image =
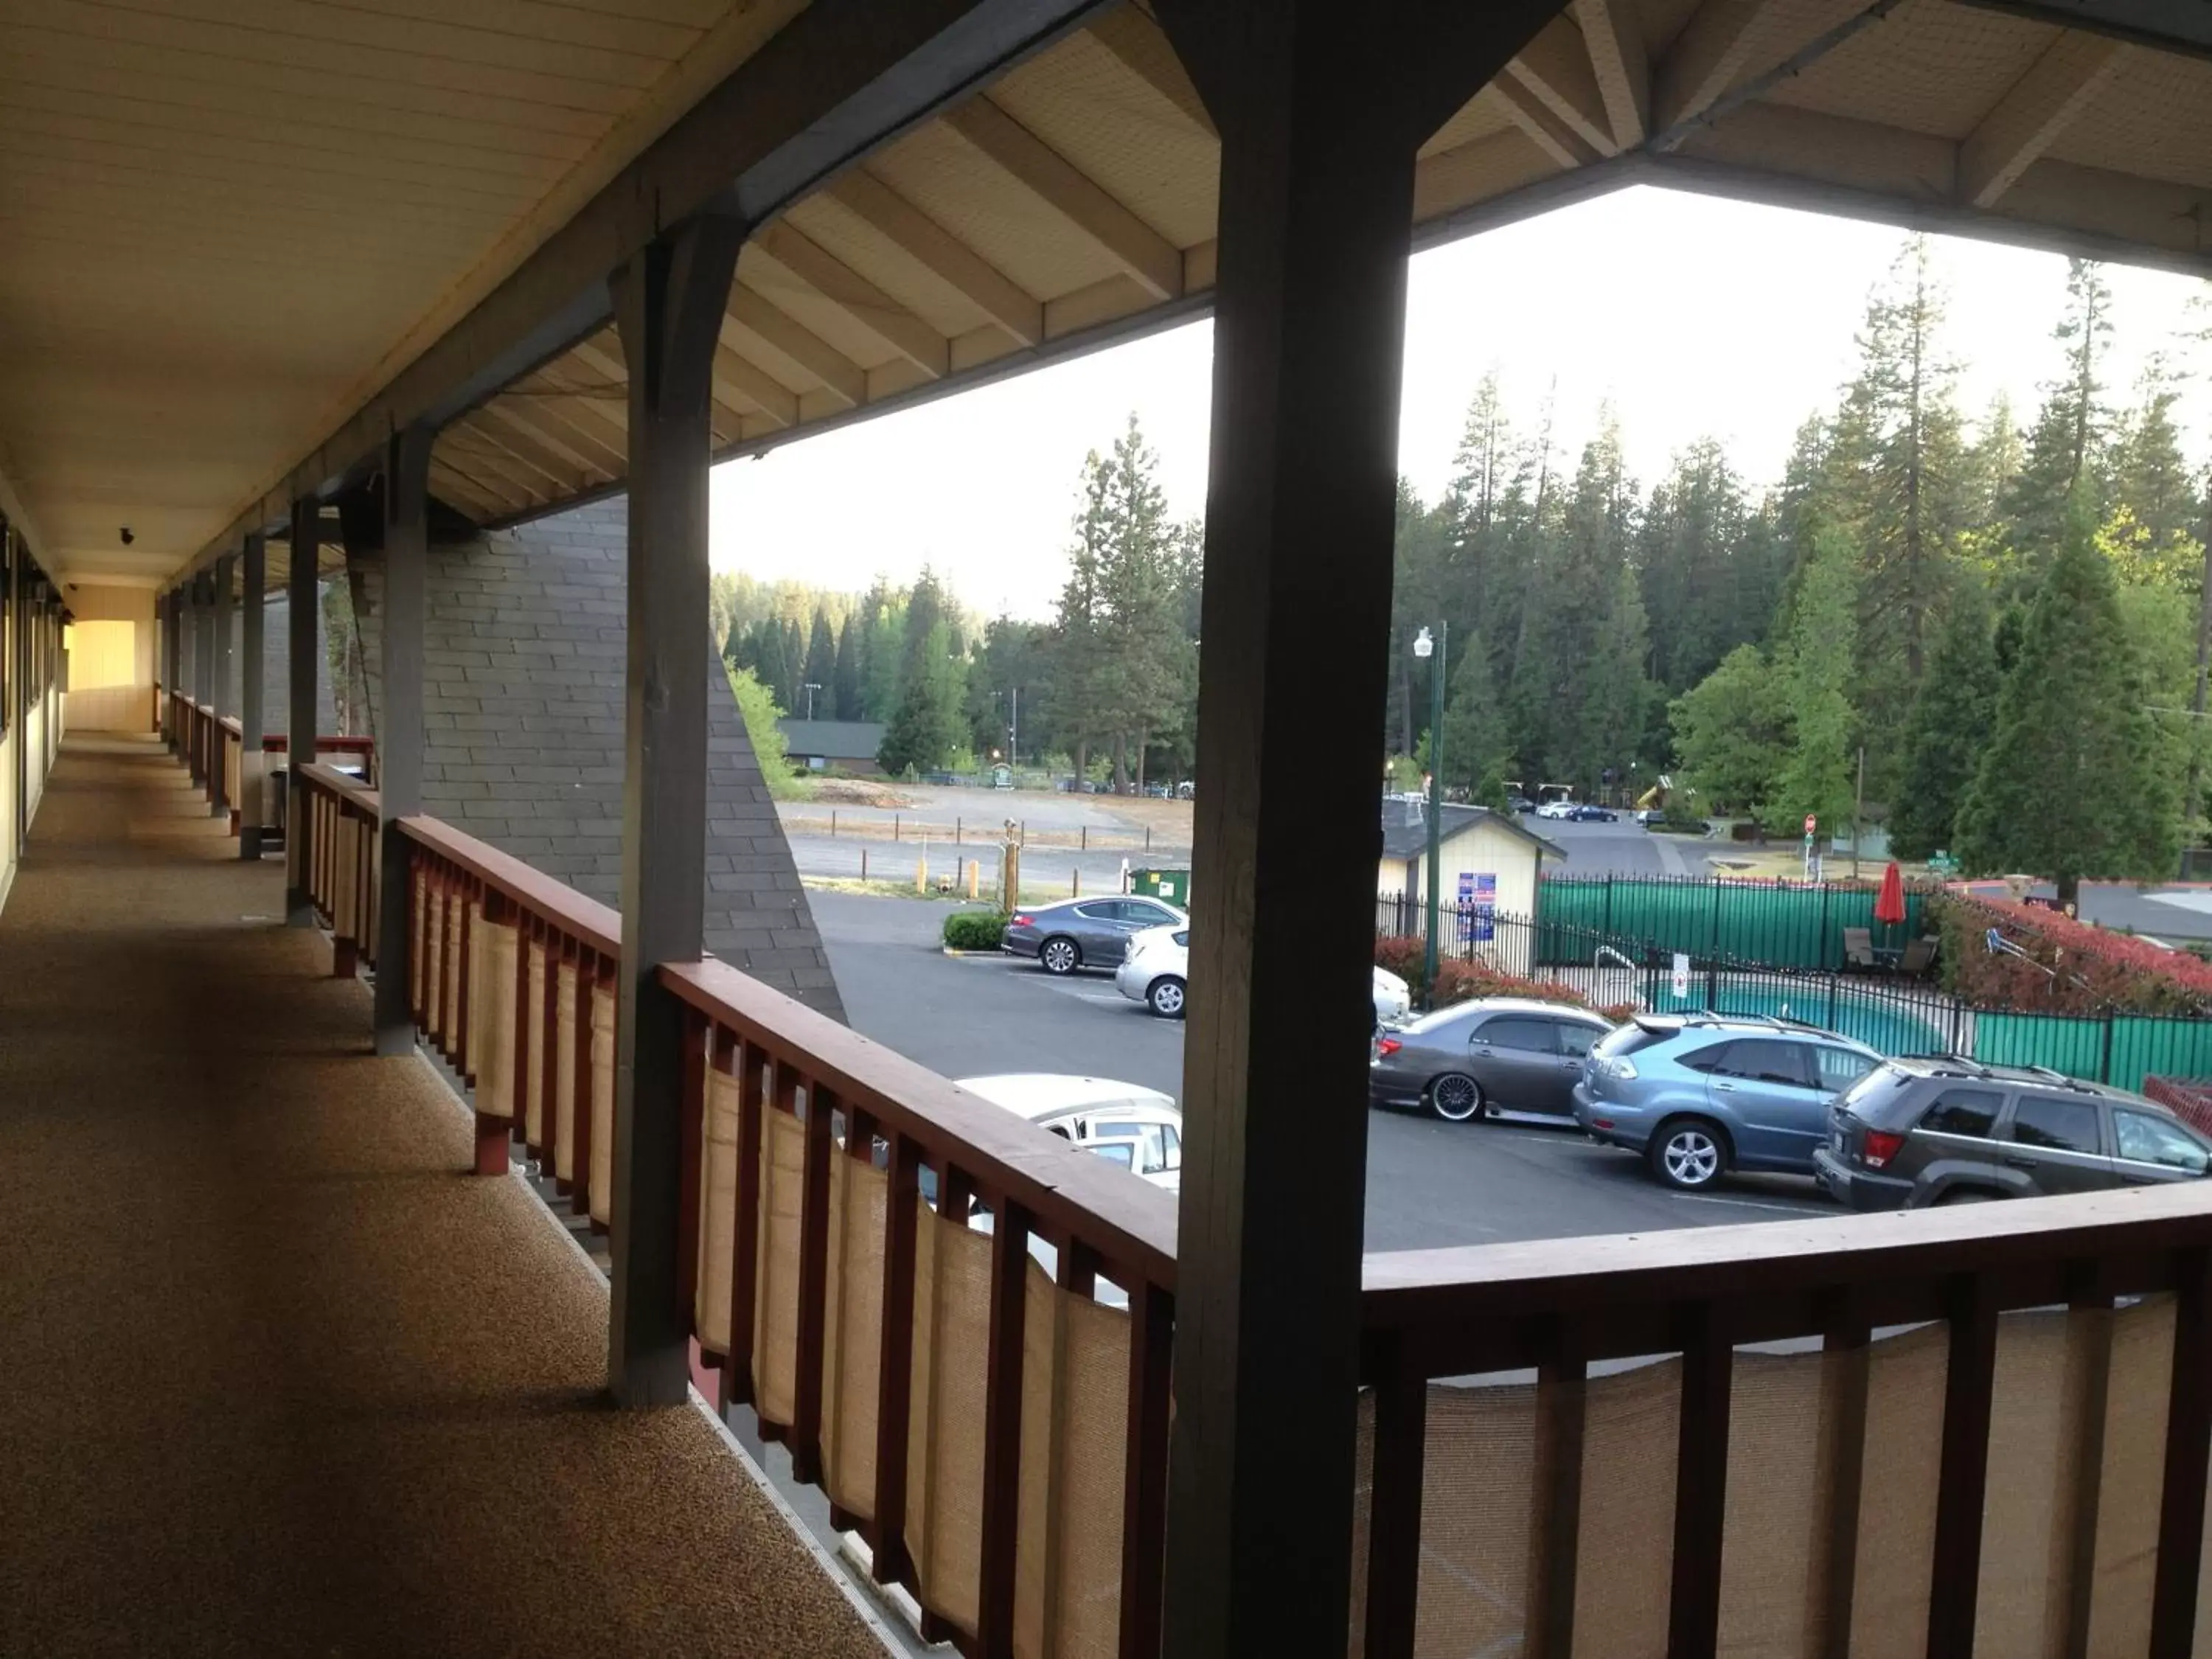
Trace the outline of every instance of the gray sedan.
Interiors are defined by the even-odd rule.
[[[1001,948],[1012,954],[1036,958],[1048,972],[1065,975],[1083,968],[1114,970],[1122,961],[1130,937],[1149,927],[1188,925],[1182,910],[1146,896],[1101,896],[1064,900],[1042,907],[1024,907],[1008,920]]]
[[[1584,1010],[1522,999],[1496,998],[1448,1006],[1376,1037],[1370,1054],[1370,1105],[1427,1109],[1448,1121],[1459,1121],[1505,1109],[1564,1116],[1574,1112],[1573,1091],[1590,1048],[1613,1027],[1602,1016]]]

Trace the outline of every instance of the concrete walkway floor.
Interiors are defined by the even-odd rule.
[[[87,735],[65,745],[0,923],[0,1653],[881,1656],[879,1641],[697,1411],[619,1413],[602,1405],[605,1289],[517,1180],[470,1178],[467,1121],[425,1063],[370,1054],[366,987],[329,979],[326,943],[281,925],[282,869],[246,867],[179,765],[153,741]]]

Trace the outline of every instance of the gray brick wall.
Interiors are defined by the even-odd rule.
[[[471,543],[429,550],[424,810],[608,904],[619,903],[625,657],[626,513],[619,501],[583,507]],[[706,947],[718,957],[840,1019],[844,1012],[810,908],[727,682],[719,672],[709,674]],[[352,561],[356,619],[368,668],[371,734],[380,707],[381,556]],[[714,660],[706,617],[701,617],[700,647]]]
[[[266,733],[287,733],[289,722],[289,617],[288,599],[273,592],[264,599],[264,719]],[[339,735],[331,672],[327,628],[319,606],[317,620],[320,670],[317,682],[318,735]],[[239,713],[242,703],[243,619],[241,611],[232,617],[233,651],[222,707],[230,714]]]

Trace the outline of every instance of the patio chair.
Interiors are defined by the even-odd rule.
[[[1873,948],[1871,929],[1861,927],[1845,927],[1843,932],[1844,966],[1848,969],[1873,969],[1878,965]]]
[[[1899,964],[1899,971],[1908,975],[1923,974],[1934,963],[1939,944],[1938,939],[1923,935],[1909,942],[1904,948]]]

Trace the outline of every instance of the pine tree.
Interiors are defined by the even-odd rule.
[[[805,701],[801,688],[805,675],[806,652],[806,635],[795,620],[787,619],[781,623],[783,666],[786,677],[781,687],[787,709],[803,708]]]
[[[2093,520],[2103,518],[2102,463],[2108,416],[2102,400],[2105,354],[2112,332],[2110,292],[2096,264],[2077,258],[2069,262],[2067,307],[2052,334],[2063,353],[2063,374],[2045,387],[2044,404],[2027,440],[2021,465],[2005,498],[2011,544],[2021,562],[2017,585],[2030,589],[2056,555],[2067,532],[2070,506],[2077,489],[2087,486]]]
[[[1756,645],[1743,645],[1730,653],[1704,681],[1674,701],[1669,712],[1681,769],[1683,791],[1701,811],[1747,812],[1759,817],[1771,799],[1789,750],[1790,714],[1784,680]]]
[[[836,720],[849,721],[861,720],[866,714],[859,661],[859,639],[863,629],[854,617],[848,615],[839,630],[832,673],[832,702]]]
[[[2153,358],[2141,379],[2136,404],[2123,420],[2112,456],[2112,483],[2115,511],[2124,511],[2140,526],[2153,562],[2183,548],[2175,562],[2193,566],[2201,554],[2196,538],[2201,526],[2196,481],[2184,457],[2173,413],[2181,396],[2181,384],[2170,362],[2161,356]]]
[[[753,628],[748,660],[740,660],[739,667],[750,669],[781,710],[790,713],[789,686],[792,678],[786,654],[786,634],[781,623],[771,617],[759,620]]]
[[[802,676],[798,707],[803,710],[811,705],[819,714],[833,706],[836,645],[825,608],[818,605],[815,607]],[[810,699],[804,688],[811,684],[815,689]]]
[[[1503,810],[1505,805],[1504,780],[1511,761],[1504,712],[1496,694],[1488,648],[1478,635],[1453,653],[1459,659],[1450,673],[1449,699],[1444,710],[1441,734],[1441,769],[1446,789],[1463,793],[1470,801]]]
[[[1990,606],[1978,583],[1963,584],[1934,643],[1928,670],[1905,733],[1905,755],[1888,822],[1892,846],[1900,856],[1918,860],[1954,846],[1960,806],[1977,775],[1979,759],[1993,729],[2002,677],[1997,662]]]
[[[1828,524],[1814,530],[1814,552],[1800,579],[1784,659],[1778,666],[1791,733],[1790,753],[1780,770],[1766,819],[1771,829],[1786,831],[1807,814],[1832,827],[1850,818],[1854,802],[1857,717],[1850,696],[1854,681],[1856,620],[1861,603],[1856,568],[1859,555],[1847,530]]]
[[[1659,693],[1648,674],[1650,633],[1636,572],[1626,562],[1620,566],[1583,672],[1580,744],[1588,773],[1622,782],[1637,774]]]
[[[2163,765],[2158,732],[2143,705],[2141,668],[2124,623],[2112,575],[2093,545],[2095,505],[2087,480],[2069,502],[2064,534],[2027,611],[2015,663],[1999,695],[1995,732],[1960,816],[1957,852],[1970,872],[2027,872],[2055,879],[2062,904],[2075,902],[2083,878],[2160,878],[2172,873],[2179,821],[2172,773]]]
[[[1676,692],[1704,678],[1735,646],[1763,638],[1771,624],[1774,599],[1771,577],[1751,541],[1752,514],[1744,489],[1717,441],[1706,437],[1675,456],[1668,476],[1653,489],[1638,537],[1643,602],[1650,623],[1654,678]]]

